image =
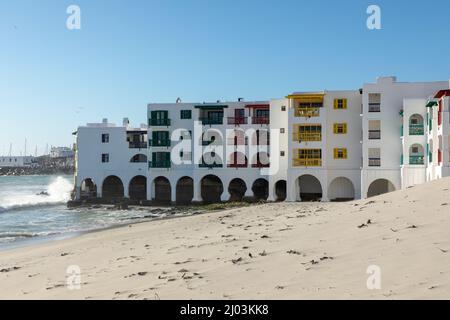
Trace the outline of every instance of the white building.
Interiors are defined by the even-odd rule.
[[[438,91],[448,88],[450,82],[433,82],[411,83],[397,82],[396,77],[383,77],[377,79],[376,83],[363,85],[363,112],[362,116],[363,138],[363,167],[361,175],[361,193],[363,198],[401,189],[402,185],[406,187],[418,183],[424,182],[423,164],[419,157],[424,155],[425,146],[424,123],[424,118],[426,114],[426,99]],[[402,184],[402,172],[404,181]],[[410,121],[413,126],[409,126]],[[416,129],[412,128],[415,124]]]
[[[31,167],[36,166],[36,162],[34,157],[30,156],[4,156],[0,157],[0,168],[4,168],[8,167],[8,168],[12,167],[16,168],[27,167]]]
[[[73,158],[75,153],[74,152],[71,148],[65,147],[52,147],[50,153],[50,157],[53,158]]]
[[[247,198],[275,201],[341,201],[364,198],[412,186],[450,175],[450,121],[449,117],[450,99],[449,82],[402,83],[396,81],[395,77],[381,77],[375,83],[365,84],[362,89],[340,91],[296,92],[281,99],[258,102],[246,102],[242,100],[232,102],[151,104],[147,106],[149,124],[136,129],[130,127],[126,118],[121,128],[105,122],[79,127],[77,135],[77,167],[76,182],[78,198],[93,196],[109,199],[126,197],[135,200],[148,200],[156,202],[178,203],[232,201]]]
[[[81,198],[93,196],[106,198],[129,197],[140,199],[146,199],[146,184],[148,171],[147,150],[147,128],[144,124],[139,128],[133,128],[129,126],[128,119],[124,119],[123,126],[117,126],[104,119],[102,123],[93,123],[77,128],[76,171],[75,175],[77,198]]]

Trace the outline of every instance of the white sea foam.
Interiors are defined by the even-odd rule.
[[[73,188],[73,184],[63,177],[57,177],[46,187],[40,191],[45,191],[47,194],[38,194],[37,189],[23,189],[19,191],[11,190],[5,194],[0,199],[0,212],[38,206],[55,205],[64,203],[70,200],[70,194]]]

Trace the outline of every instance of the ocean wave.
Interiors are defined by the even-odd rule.
[[[32,194],[34,193],[23,194],[11,195],[6,198],[1,199],[0,209],[0,213],[10,211],[28,209],[36,207],[42,207],[60,205],[66,203],[70,198],[70,194],[73,188],[72,184],[67,180],[62,177],[58,177],[46,187],[45,194]]]

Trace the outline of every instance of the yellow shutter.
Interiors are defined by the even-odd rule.
[[[347,159],[347,149],[345,149],[347,148],[343,149],[344,157],[344,159]]]
[[[338,109],[338,99],[334,99],[334,109]]]
[[[334,124],[334,130],[333,128],[334,134],[337,134],[338,130],[338,124]]]
[[[343,109],[347,109],[347,99],[343,99]]]
[[[336,148],[334,148],[334,159],[338,159],[338,149]]]
[[[343,129],[343,133],[346,134],[347,134],[347,124],[345,123],[343,124],[342,125]]]

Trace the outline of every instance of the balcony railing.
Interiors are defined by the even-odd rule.
[[[129,148],[132,149],[147,149],[148,146],[147,142],[129,142]]]
[[[231,125],[243,125],[248,124],[248,118],[246,117],[228,117],[228,124]]]
[[[212,163],[214,164],[201,163],[200,165],[199,163],[199,168],[206,168],[210,169],[217,168],[223,168],[223,164]]]
[[[309,108],[296,108],[295,111],[295,117],[319,117],[320,115],[320,108],[316,108],[313,107]]]
[[[322,166],[322,159],[295,159],[294,157],[293,162],[293,166],[296,167],[318,167]]]
[[[268,117],[252,117],[252,124],[262,125],[266,125],[270,124],[270,118]]]
[[[369,112],[372,113],[381,112],[381,104],[379,103],[369,103]]]
[[[248,166],[248,164],[244,163],[246,164],[228,164],[227,167],[230,168],[247,168]]]
[[[171,140],[169,139],[156,139],[154,140],[149,140],[149,142],[150,146],[155,147],[170,147],[171,145]]]
[[[381,138],[381,130],[369,130],[369,140],[380,140]]]
[[[381,165],[381,159],[379,158],[369,158],[369,167],[380,167]]]
[[[201,121],[203,125],[223,125],[223,118],[214,118],[202,117],[198,119]]]
[[[424,165],[425,161],[425,157],[423,156],[410,156],[409,160],[409,164],[412,165]]]
[[[251,167],[254,168],[269,168],[270,166],[270,162],[269,164],[265,164],[259,163],[257,164],[252,164]]]
[[[319,133],[295,133],[293,134],[294,138],[293,137],[294,141],[303,142],[313,142],[322,141],[322,135],[319,131]]]
[[[169,160],[164,160],[166,161],[161,161],[149,162],[149,168],[171,168],[171,161]]]
[[[424,125],[422,124],[410,124],[409,127],[409,135],[424,135]]]
[[[149,122],[150,126],[171,126],[171,120],[169,119],[149,119]]]

